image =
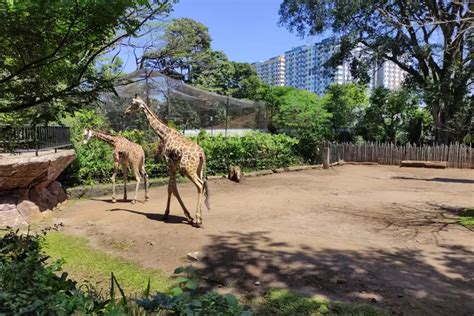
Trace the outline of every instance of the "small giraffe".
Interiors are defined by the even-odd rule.
[[[167,162],[169,175],[168,194],[166,209],[163,217],[167,220],[170,210],[170,205],[171,195],[174,194],[178,201],[188,221],[199,227],[202,223],[202,211],[203,195],[205,198],[205,204],[209,209],[209,193],[206,179],[204,178],[205,162],[205,155],[203,150],[197,144],[190,140],[174,129],[169,127],[165,124],[155,115],[137,94],[124,113],[129,113],[143,111],[151,126],[160,139],[158,153],[164,157]],[[198,192],[198,198],[195,215],[195,223],[184,204],[178,192],[176,181],[176,173],[178,170],[192,181],[196,187]]]
[[[115,190],[116,185],[115,180],[118,170],[119,164],[122,165],[124,184],[124,200],[127,200],[127,181],[128,166],[129,164],[137,180],[134,199],[132,201],[133,205],[137,199],[137,194],[140,182],[140,177],[143,177],[145,188],[145,201],[148,201],[148,176],[145,170],[145,157],[143,148],[139,145],[130,141],[124,137],[119,135],[111,135],[106,133],[88,129],[85,129],[83,136],[83,143],[87,144],[91,137],[95,137],[107,143],[113,147],[114,172],[111,178],[113,185],[113,189],[112,202],[116,203]]]

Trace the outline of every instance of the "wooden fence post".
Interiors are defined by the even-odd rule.
[[[324,141],[323,143],[323,147],[321,152],[322,158],[321,156],[323,167],[323,169],[328,169],[330,165],[330,152],[329,143],[328,141]]]

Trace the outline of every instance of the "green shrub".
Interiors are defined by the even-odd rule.
[[[12,314],[18,315],[25,314],[29,315],[64,314],[70,314],[76,311],[88,312],[101,304],[95,298],[78,289],[76,282],[69,279],[67,273],[63,272],[60,276],[56,275],[61,271],[61,260],[51,263],[47,263],[48,258],[41,249],[41,242],[44,237],[45,231],[41,234],[20,234],[16,231],[9,231],[0,241],[0,313],[11,315]]]
[[[228,137],[218,136],[212,137],[204,133],[195,138],[206,153],[207,163],[206,171],[208,175],[226,173],[229,165],[239,165],[245,170],[257,170],[277,168],[293,165],[302,162],[296,153],[298,146],[298,142],[295,138],[282,134],[273,135],[268,133],[253,132],[241,137]],[[60,180],[64,185],[69,186],[109,182],[113,171],[112,149],[109,145],[97,139],[93,139],[86,145],[82,144],[82,135],[83,129],[93,126],[101,126],[101,121],[95,122],[93,113],[78,113],[68,121],[69,125],[74,127],[72,131],[74,147],[76,151],[77,158],[63,173]],[[120,133],[126,138],[141,145],[145,152],[147,174],[152,178],[168,176],[167,165],[163,158],[157,154],[158,140],[154,141],[146,138],[144,132],[136,130],[128,130]]]
[[[150,296],[145,292],[145,298],[136,301],[137,305],[150,312],[172,312],[178,315],[220,315],[224,316],[243,315],[251,315],[251,312],[244,306],[239,304],[238,300],[232,295],[228,294],[224,295],[214,292],[200,293],[198,289],[198,279],[195,272],[192,268],[186,268],[180,267],[175,270],[176,280],[176,286],[171,289],[169,294],[159,292],[155,295]]]
[[[39,234],[21,234],[17,231],[10,231],[0,239],[0,314],[13,315],[68,315],[72,314],[131,315],[165,315],[169,314],[188,315],[251,315],[250,311],[239,303],[233,295],[221,295],[214,292],[202,293],[198,287],[198,280],[193,270],[189,268],[179,268],[175,270],[176,285],[166,293],[160,292],[150,296],[150,280],[142,298],[132,298],[127,296],[112,272],[109,292],[104,294],[88,284],[79,287],[76,282],[69,279],[65,271],[58,277],[63,262],[59,260],[50,264],[48,258],[41,249],[46,231]]]
[[[295,153],[295,149],[298,143],[297,139],[281,134],[274,135],[266,133],[254,132],[248,134],[243,137],[227,137],[219,136],[211,137],[207,135],[201,135],[199,139],[199,143],[206,153],[207,159],[207,173],[211,175],[226,172],[229,165],[239,165],[245,170],[256,170],[276,168],[287,166],[301,162]]]

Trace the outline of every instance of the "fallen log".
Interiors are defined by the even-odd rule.
[[[412,167],[429,168],[444,169],[448,167],[448,163],[443,161],[422,161],[408,160],[404,160],[400,162],[400,167]]]

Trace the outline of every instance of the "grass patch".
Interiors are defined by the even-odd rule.
[[[46,235],[44,247],[45,253],[55,259],[64,259],[63,270],[68,272],[72,278],[79,282],[86,281],[99,288],[104,290],[108,290],[112,271],[120,284],[128,294],[137,294],[142,292],[146,287],[149,278],[152,291],[161,291],[166,292],[171,284],[170,279],[162,272],[158,270],[146,269],[127,261],[90,248],[85,238],[81,237],[67,235],[59,232],[51,232]]]
[[[262,301],[254,304],[254,310],[256,315],[342,315],[380,316],[389,314],[378,308],[364,304],[347,303],[339,302],[334,302],[324,299],[317,299],[297,294],[289,290],[283,289],[270,289],[267,293]]]
[[[459,223],[469,229],[474,230],[474,208],[468,208],[459,214],[460,220],[460,222]]]

